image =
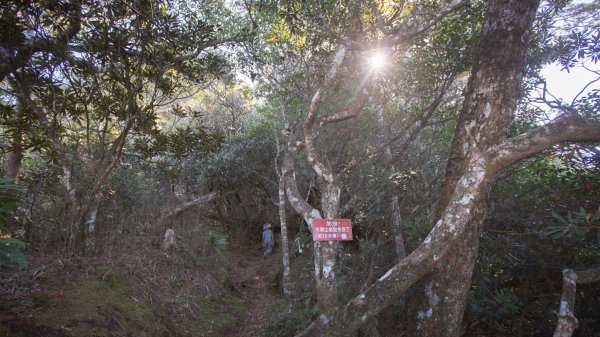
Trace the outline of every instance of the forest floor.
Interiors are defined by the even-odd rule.
[[[0,337],[17,337],[130,336],[149,337],[160,336],[259,337],[274,320],[281,297],[278,290],[281,267],[280,250],[264,258],[259,245],[245,246],[228,251],[196,259],[183,248],[166,254],[154,247],[131,249],[135,253],[127,255],[120,251],[112,257],[85,259],[31,258],[29,267],[19,273],[10,274],[0,273]]]
[[[245,311],[239,319],[236,328],[226,337],[259,337],[262,331],[274,320],[275,314],[274,306],[281,298],[277,291],[277,276],[280,270],[280,260],[281,255],[279,250],[266,257],[262,256],[262,251],[256,248],[240,251],[235,251],[230,253],[232,260],[237,261],[237,269],[235,277],[235,283],[241,286],[239,290],[245,303]]]

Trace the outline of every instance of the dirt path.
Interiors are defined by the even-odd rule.
[[[272,283],[281,263],[280,252],[276,252],[268,257],[263,257],[262,252],[257,249],[252,251],[234,252],[230,256],[238,261],[238,271],[235,280],[238,285],[240,285],[242,296],[246,304],[246,309],[242,317],[240,317],[238,326],[235,332],[229,335],[229,337],[259,337],[262,330],[272,322],[275,314],[272,306],[282,297],[271,287]]]

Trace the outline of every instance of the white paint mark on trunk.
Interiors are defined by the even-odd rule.
[[[317,209],[313,209],[310,214],[310,215],[313,219],[316,218],[321,218],[321,214],[320,213]],[[311,223],[312,225],[312,220]]]
[[[379,282],[380,280],[380,282],[384,280],[390,276],[396,269],[396,267],[392,268],[386,272],[383,276],[378,279]]]
[[[97,217],[97,211],[98,211],[97,207],[94,207],[90,212],[90,214],[88,219],[86,222],[86,229],[88,234],[94,233],[95,229],[95,225]]]
[[[170,228],[165,231],[163,242],[163,250],[167,250],[175,244],[175,234],[174,230]]]
[[[485,107],[484,110],[484,115],[486,118],[487,119],[490,117],[492,108],[490,102],[487,102]]]

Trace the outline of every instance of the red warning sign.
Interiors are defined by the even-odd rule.
[[[313,219],[313,230],[312,232],[314,241],[352,241],[352,228],[351,219]]]

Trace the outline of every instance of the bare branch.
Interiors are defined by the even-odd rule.
[[[587,89],[589,87],[593,84],[599,81],[600,81],[600,77],[599,77],[592,81],[591,81],[582,88],[579,92],[573,99],[571,103],[571,106],[575,104],[575,103],[581,94],[582,95]]]
[[[387,28],[386,26],[380,10],[379,10],[377,2],[373,0],[370,1],[371,9],[375,17],[375,22],[377,27],[384,35],[388,35],[392,34],[392,33],[391,29]]]
[[[349,108],[341,111],[334,114],[321,116],[317,119],[317,123],[320,127],[326,124],[333,123],[343,121],[356,117],[362,110],[366,104],[368,100],[368,96],[362,90],[353,105]]]
[[[577,271],[568,268],[563,270],[563,290],[561,298],[558,321],[557,326],[555,330],[554,337],[571,337],[578,325],[578,321],[574,314],[576,295],[576,288],[577,284],[586,284],[600,281],[600,268]]]
[[[455,74],[453,74],[447,78],[435,98],[423,112],[418,126],[411,132],[407,138],[401,145],[394,156],[392,163],[394,163],[401,159],[410,145],[423,129],[429,125],[428,123],[429,121],[443,101],[443,99],[450,86],[453,82],[455,78]]]
[[[219,194],[215,191],[207,194],[190,201],[182,203],[174,208],[168,213],[160,218],[156,223],[158,226],[162,226],[176,216],[191,208],[205,204],[217,198]]]
[[[441,11],[433,18],[420,27],[413,29],[408,29],[403,25],[397,25],[389,30],[393,35],[387,35],[382,39],[368,43],[360,43],[352,42],[351,48],[354,50],[370,50],[375,48],[392,47],[411,39],[425,32],[447,16],[455,12],[459,9],[465,7],[470,6],[470,0],[464,0],[456,4],[448,7]],[[387,31],[387,29],[381,31],[383,32]]]
[[[173,58],[173,62],[179,62],[193,59],[197,57],[201,53],[205,50],[212,47],[216,47],[223,44],[230,42],[235,42],[240,40],[234,37],[225,37],[220,39],[216,40],[204,45],[200,46],[195,50],[189,53],[183,54]]]

